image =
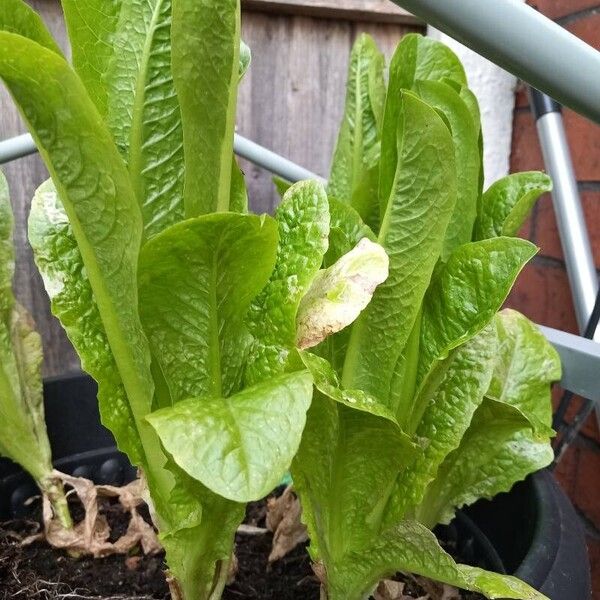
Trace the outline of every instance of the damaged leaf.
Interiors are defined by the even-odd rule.
[[[301,544],[309,540],[306,526],[301,521],[302,508],[300,502],[289,485],[281,496],[267,499],[266,526],[273,534],[272,548],[269,557],[269,562],[274,562],[282,558]]]
[[[297,347],[303,350],[316,346],[327,337],[340,331],[355,321],[371,300],[377,286],[384,282],[388,275],[388,257],[381,246],[364,237],[353,250],[343,256],[333,265],[325,270],[319,271],[300,303],[297,318]]]

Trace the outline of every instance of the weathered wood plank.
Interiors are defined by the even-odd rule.
[[[41,278],[33,261],[32,253],[27,240],[27,220],[32,197],[35,190],[49,175],[39,155],[31,155],[4,165],[2,169],[8,180],[15,219],[16,269],[14,283],[15,292],[18,299],[32,314],[42,337],[44,349],[44,375],[49,376],[71,372],[79,369],[79,361],[59,322],[51,315],[48,297],[45,292]],[[5,139],[26,132],[26,128],[5,89],[0,83],[0,139]],[[64,24],[59,4],[50,0],[30,0],[30,4],[42,15],[48,27],[63,49],[67,47]]]
[[[241,86],[237,121],[239,133],[290,159],[322,176],[327,177],[343,109],[348,62],[352,45],[357,36],[364,31],[373,35],[382,51],[389,58],[403,34],[423,29],[395,24],[366,23],[295,16],[253,13],[247,14],[243,22],[243,37],[252,50],[252,64]],[[279,200],[268,173],[244,161],[243,165],[248,181],[251,203],[254,210],[270,212]]]
[[[310,169],[324,176],[328,175],[331,157],[344,104],[346,73],[351,46],[357,35],[364,31],[373,35],[383,52],[389,57],[402,35],[409,31],[422,31],[422,27],[356,21],[349,19],[326,19],[286,14],[246,11],[243,18],[243,37],[252,49],[252,65],[241,86],[237,122],[239,132]],[[50,313],[48,299],[32,259],[26,236],[26,223],[31,198],[37,186],[47,178],[47,173],[38,155],[16,160],[3,167],[11,187],[16,223],[17,268],[15,286],[18,298],[33,314],[43,337],[46,375],[61,374],[78,368],[78,360],[59,324]],[[252,208],[258,212],[271,212],[279,200],[271,181],[270,173],[244,162]],[[27,131],[6,91],[0,85],[0,140]],[[41,13],[52,32],[64,49],[67,44],[59,3],[54,0],[30,0],[32,6]]]
[[[387,23],[414,24],[420,23],[419,19],[407,11],[393,4],[388,0],[242,0],[242,6],[246,9],[281,14],[289,14],[350,20],[366,22],[370,21]]]

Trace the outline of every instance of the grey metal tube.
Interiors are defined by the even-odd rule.
[[[294,182],[306,179],[316,179],[325,182],[323,178],[279,155],[248,139],[236,134],[234,141],[234,150],[236,154],[291,182]]]
[[[30,134],[23,134],[12,138],[4,140],[0,142],[0,164],[4,164],[22,157],[35,153],[37,149],[33,140]]]
[[[234,141],[234,149],[237,154],[266,169],[273,173],[293,182],[305,179],[317,179],[324,181],[321,177],[311,172],[244,137],[236,134]],[[36,152],[37,148],[30,134],[24,134],[0,142],[0,165]]]
[[[575,309],[580,331],[584,331],[594,308],[598,287],[598,278],[595,268],[590,242],[576,182],[569,149],[560,112],[548,112],[537,119],[537,127],[546,168],[554,183],[552,198]],[[597,331],[595,339],[599,340],[600,335]]]
[[[600,344],[576,335],[541,326],[539,328],[545,336],[556,349],[560,356],[563,367],[561,386],[565,389],[590,400],[600,401],[600,388],[598,378],[600,370]]]
[[[391,0],[396,4],[407,10],[565,105],[595,121],[600,123],[600,53],[520,0]]]

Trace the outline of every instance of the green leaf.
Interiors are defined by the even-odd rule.
[[[150,353],[138,316],[137,271],[138,252],[142,233],[142,219],[125,166],[110,136],[80,80],[61,57],[35,43],[10,33],[0,33],[0,74],[21,110],[51,175],[72,228],[100,314],[108,340],[124,386],[148,462],[147,476],[156,483],[155,493],[171,485],[162,468],[163,459],[157,438],[143,419],[152,406],[153,386],[150,371]]]
[[[143,462],[143,453],[139,437],[119,372],[111,351],[105,331],[79,249],[66,215],[50,179],[39,187],[33,198],[29,220],[29,241],[33,251],[36,264],[42,276],[46,290],[50,298],[53,314],[59,319],[81,360],[83,369],[98,382],[98,401],[103,424],[109,428],[114,435],[120,450],[126,453],[133,464],[138,465]]]
[[[15,302],[12,290],[12,279],[14,274],[13,219],[7,182],[4,176],[0,171],[0,451],[18,463],[39,482],[49,475],[52,470],[50,447],[45,428],[41,367],[43,358],[41,340],[34,328],[32,320],[28,313]]]
[[[323,560],[328,568],[344,562],[348,551],[362,548],[378,537],[385,503],[399,470],[408,463],[414,452],[414,447],[385,408],[369,401],[368,396],[345,391],[340,395],[327,380],[331,375],[326,368],[322,377],[318,372],[321,368],[317,363],[317,386],[329,392],[335,400],[316,391],[309,413],[300,448],[292,465],[292,474],[295,487],[300,494],[303,507],[303,520],[307,523],[311,537],[311,554],[315,560]]]
[[[293,184],[285,179],[276,175],[272,177],[273,184],[275,185],[278,194],[282,198],[289,189]]]
[[[359,388],[373,395],[389,406],[393,374],[400,356],[411,334],[435,265],[442,249],[444,236],[455,202],[454,148],[450,133],[440,116],[430,107],[412,95],[407,94],[402,97],[402,109],[399,114],[398,139],[398,160],[392,193],[383,220],[378,240],[390,258],[390,274],[386,282],[379,286],[371,302],[353,327],[344,366],[342,381],[345,388]]]
[[[446,260],[455,248],[470,241],[477,213],[481,164],[479,152],[479,130],[471,117],[471,112],[459,94],[448,85],[437,81],[416,81],[416,89],[420,98],[443,114],[449,125],[454,143],[457,185],[457,196],[453,214],[447,230],[441,259]]]
[[[296,346],[301,349],[313,348],[329,336],[335,334],[353,323],[370,301],[376,288],[387,278],[389,259],[381,246],[364,238],[349,252],[341,257],[334,265],[318,272],[299,305],[297,319]]]
[[[492,324],[467,343],[457,349],[430,375],[420,391],[415,405],[422,408],[418,424],[412,428],[424,449],[400,475],[386,514],[386,520],[391,525],[412,514],[421,502],[428,484],[436,477],[439,467],[449,453],[456,449],[469,426],[474,413],[483,400],[491,380],[498,346],[495,326]],[[440,477],[444,478],[444,472],[440,470]]]
[[[463,245],[456,249],[447,262],[435,275],[425,297],[421,339],[421,350],[419,366],[419,381],[423,381],[435,361],[442,360],[453,350],[470,339],[490,322],[503,303],[522,268],[537,252],[536,247],[528,241],[511,238],[496,238]]]
[[[230,208],[231,212],[248,213],[248,194],[245,181],[244,174],[238,165],[237,160],[233,159],[232,164],[231,187],[230,196]]]
[[[376,235],[373,232],[362,220],[358,212],[349,205],[334,198],[328,197],[330,217],[329,247],[324,258],[324,266],[327,267],[332,265],[344,255],[350,251],[365,237],[374,243],[377,239]]]
[[[439,471],[440,475],[430,486],[419,512],[420,519],[432,526],[440,520],[449,521],[453,516],[455,508],[474,502],[481,497],[492,498],[495,494],[510,490],[513,484],[531,473],[548,465],[554,459],[550,445],[552,412],[551,399],[551,384],[560,378],[560,361],[555,351],[535,325],[515,311],[506,310],[495,317],[499,340],[492,379],[486,394],[488,398],[478,410],[458,449],[448,456]]]
[[[244,505],[217,496],[189,476],[171,461],[168,468],[175,474],[176,482],[169,499],[175,525],[161,528],[160,540],[167,553],[168,561],[169,575],[176,578],[185,598],[211,598],[222,572],[228,572],[234,548],[235,531],[244,517]]]
[[[0,30],[18,34],[31,40],[53,51],[59,55],[63,54],[52,36],[49,32],[40,16],[27,4],[22,0],[3,0],[2,9],[0,12]]]
[[[171,0],[139,0],[106,2],[102,0],[63,0],[65,16],[73,49],[73,64],[106,122],[122,155],[128,163],[134,190],[142,209],[146,236],[150,237],[183,218],[183,139],[180,111],[171,73]]]
[[[104,78],[114,57],[116,49],[112,42],[119,28],[121,10],[123,4],[122,0],[115,0],[108,2],[104,0],[61,0],[64,15],[71,46],[73,67],[82,80],[93,102],[102,116],[106,116],[109,90]]]
[[[352,409],[365,412],[388,420],[397,425],[396,417],[387,407],[361,390],[346,390],[342,389],[337,375],[328,361],[309,352],[300,352],[300,358],[313,377],[315,387],[325,396]],[[407,445],[411,444],[408,438],[407,439]]]
[[[528,419],[514,406],[486,398],[475,414],[469,428],[463,437],[460,446],[446,458],[439,470],[440,475],[430,485],[418,513],[418,519],[431,527],[439,522],[448,523],[454,516],[456,509],[473,503],[481,498],[491,499],[499,493],[509,491],[516,482],[552,463],[554,456],[548,436],[540,436],[535,433]],[[545,398],[545,402],[549,405],[549,400]]]
[[[552,180],[546,174],[539,172],[524,172],[510,175],[495,182],[483,195],[480,211],[475,228],[475,239],[484,239],[502,236],[516,236],[538,198],[544,193],[552,190]]]
[[[531,423],[537,434],[551,436],[552,408],[550,393],[551,385],[561,379],[561,363],[558,354],[535,324],[519,313],[513,310],[506,309],[496,316],[496,321],[501,345],[497,358],[494,373],[487,396],[495,400],[508,404],[520,410]]]
[[[389,81],[384,113],[381,146],[381,160],[379,188],[379,198],[381,214],[384,214],[394,183],[398,161],[397,132],[400,123],[399,116],[402,110],[402,91],[412,89],[416,81],[439,81],[447,79],[465,87],[467,82],[464,68],[454,53],[444,44],[418,34],[410,34],[403,37],[392,58],[389,69]]]
[[[355,43],[351,55],[348,75],[345,111],[335,150],[328,187],[328,194],[354,206],[366,221],[372,213],[377,214],[377,204],[375,194],[369,197],[364,181],[373,177],[370,173],[373,161],[368,158],[374,152],[378,153],[382,112],[385,95],[384,69],[385,59],[370,36],[362,34]]]
[[[216,211],[225,211],[229,209],[236,105],[240,66],[240,0],[173,0],[172,41],[172,70],[181,109],[185,159],[184,203],[186,217],[192,217]]]
[[[254,338],[253,348],[246,368],[245,379],[246,385],[253,385],[285,370],[291,352],[296,348],[296,320],[299,304],[320,268],[327,248],[330,221],[327,197],[322,185],[316,181],[304,181],[293,185],[286,193],[274,216],[279,224],[279,243],[275,267],[268,284],[252,304],[248,319],[248,327]]]
[[[473,567],[457,564],[439,545],[433,533],[418,523],[411,521],[405,521],[392,528],[387,530],[367,549],[346,554],[346,559],[333,569],[328,569],[327,573],[329,588],[328,599],[333,600],[361,600],[371,593],[381,578],[394,575],[398,571],[413,573],[465,589],[479,592],[492,599],[498,598],[524,600],[548,600],[545,596],[514,577],[489,572]]]
[[[193,397],[209,397],[218,398],[229,396],[240,388],[243,367],[250,343],[249,334],[244,323],[250,304],[268,281],[275,263],[277,243],[277,226],[272,218],[230,213],[218,213],[184,221],[166,230],[148,242],[142,249],[139,266],[140,314],[155,358],[160,367],[174,403]]]
[[[248,45],[243,42],[245,41],[241,40],[240,41],[239,69],[239,76],[240,80],[242,79],[249,68],[251,63],[252,56],[251,55],[251,51]]]
[[[258,500],[275,488],[289,466],[298,448],[312,396],[312,379],[307,371],[276,376],[267,382],[244,390],[228,398],[209,397],[195,398],[182,401],[171,408],[162,409],[147,417],[159,435],[166,449],[178,465],[191,476],[216,493],[226,498],[240,502]]]

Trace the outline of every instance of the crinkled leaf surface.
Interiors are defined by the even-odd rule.
[[[297,183],[287,191],[275,214],[279,227],[279,242],[275,267],[267,285],[252,304],[248,318],[248,327],[255,340],[245,373],[246,385],[253,385],[285,370],[290,353],[296,345],[296,319],[299,304],[320,268],[327,248],[330,221],[328,203],[324,188],[319,182],[310,180]]]
[[[389,403],[393,372],[412,331],[434,268],[442,249],[444,235],[455,203],[455,182],[453,142],[448,128],[436,111],[412,95],[405,94],[401,99],[402,104],[397,131],[398,161],[392,193],[380,229],[378,240],[390,257],[389,276],[386,282],[378,287],[371,302],[352,328],[342,379],[343,387],[362,389],[378,398],[385,404]]]
[[[388,89],[386,98],[382,133],[379,190],[380,212],[383,216],[392,191],[397,170],[399,149],[397,145],[398,134],[397,130],[400,125],[399,115],[402,109],[401,97],[403,90],[412,90],[416,81],[423,80],[439,81],[446,79],[457,83],[462,86],[467,84],[464,68],[454,53],[444,44],[418,34],[410,34],[403,37],[396,50],[390,64]]]
[[[370,414],[390,420],[392,423],[397,424],[395,416],[387,407],[371,396],[360,390],[346,390],[342,389],[337,375],[328,361],[316,355],[309,352],[301,352],[300,357],[306,367],[310,372],[313,378],[315,387],[325,396],[355,410],[366,412]]]
[[[83,367],[98,383],[98,398],[102,421],[113,433],[120,449],[126,453],[133,464],[141,465],[143,453],[138,433],[117,366],[111,352],[104,328],[79,249],[67,217],[50,179],[40,186],[34,195],[29,220],[29,239],[37,266],[42,276],[45,288],[51,300],[52,312],[60,321],[80,357]]]
[[[404,521],[393,528],[386,530],[368,549],[348,554],[345,561],[341,561],[336,569],[327,570],[330,600],[362,600],[374,589],[380,579],[394,574],[399,571],[414,573],[458,587],[483,593],[486,597],[494,599],[498,598],[524,600],[548,600],[545,596],[514,577],[492,573],[473,567],[457,564],[439,545],[433,533],[415,521]]]
[[[175,576],[186,598],[209,598],[213,590],[214,582],[222,570],[228,570],[233,550],[235,532],[244,515],[244,505],[227,500],[216,495],[188,475],[171,460],[168,469],[174,473],[177,483],[170,496],[169,501],[175,527],[161,529],[160,539],[167,553],[170,574]]]
[[[495,317],[499,343],[494,362],[494,369],[486,400],[478,410],[458,449],[448,456],[439,471],[440,475],[430,486],[418,515],[427,523],[433,525],[440,520],[449,521],[457,507],[474,502],[481,497],[491,498],[498,493],[510,490],[513,484],[533,472],[548,465],[552,460],[551,439],[551,384],[560,378],[560,361],[555,351],[535,325],[515,311],[506,310]]]
[[[24,309],[15,302],[12,290],[12,279],[14,274],[13,219],[7,182],[4,176],[0,171],[0,452],[17,462],[39,482],[52,471],[50,448],[45,428],[41,368],[43,358],[41,340],[34,328],[31,318]]]
[[[328,197],[330,217],[329,247],[324,258],[324,266],[329,267],[345,254],[352,250],[364,237],[374,242],[378,239],[373,232],[362,220],[358,212],[349,205],[334,198]]]
[[[451,353],[430,376],[420,391],[420,398],[415,402],[425,409],[416,429],[416,435],[423,449],[400,475],[387,510],[386,520],[391,526],[412,513],[420,503],[428,485],[437,475],[438,469],[448,454],[457,448],[477,408],[482,402],[491,380],[498,347],[495,326],[491,324],[474,338]],[[444,477],[444,473],[440,471],[440,477]]]
[[[523,172],[510,175],[497,181],[484,193],[480,207],[480,213],[475,228],[474,235],[475,239],[484,239],[502,236],[516,236],[538,198],[544,193],[552,190],[552,181],[548,175],[540,172]]]
[[[458,449],[451,453],[442,464],[439,471],[440,475],[429,487],[418,514],[420,520],[430,526],[439,522],[446,523],[453,519],[456,509],[473,503],[481,498],[492,498],[499,493],[509,491],[517,481],[524,479],[528,475],[549,465],[554,457],[549,438],[536,435],[528,419],[515,407],[486,398],[475,414],[469,428],[465,434]]]
[[[462,245],[456,249],[445,265],[436,272],[425,297],[421,337],[421,350],[419,365],[419,380],[423,379],[435,361],[445,358],[450,351],[468,340],[489,323],[503,303],[522,268],[537,252],[536,247],[528,241],[511,238],[496,238]]]
[[[65,15],[73,50],[73,64],[106,121],[120,151],[128,164],[134,190],[142,209],[146,236],[150,237],[183,218],[183,139],[180,110],[171,72],[171,0],[133,0],[126,2],[106,2],[102,0],[63,0]]]
[[[312,396],[312,378],[306,370],[272,378],[266,382],[244,390],[228,398],[207,397],[184,400],[170,408],[161,409],[148,417],[168,452],[182,469],[216,493],[228,499],[243,502],[260,499],[277,485],[288,468],[298,448]]]
[[[479,130],[472,119],[470,110],[459,94],[448,84],[438,81],[417,81],[415,86],[420,98],[441,112],[448,122],[454,143],[457,185],[456,203],[446,233],[441,259],[446,260],[455,248],[470,241],[477,213],[481,164],[479,150]]]
[[[27,4],[22,0],[3,0],[2,9],[0,12],[0,30],[18,34],[30,39],[62,56],[61,50],[49,32],[40,16]]]
[[[119,28],[121,9],[123,4],[122,0],[115,0],[108,2],[104,0],[61,0],[62,6],[71,46],[73,66],[83,82],[92,100],[102,116],[106,116],[109,90],[104,79],[116,49],[111,43]]]
[[[379,153],[380,130],[385,94],[384,70],[385,60],[371,36],[363,34],[355,42],[350,59],[344,115],[335,150],[328,187],[328,194],[354,206],[367,221],[372,213],[377,213],[378,208],[376,196],[369,193],[373,186],[376,191],[376,176],[374,186],[365,185],[365,180],[371,179],[372,160],[369,160],[371,153]]]
[[[192,397],[206,397],[220,398],[236,392],[240,388],[243,367],[250,343],[250,337],[244,323],[250,304],[268,281],[275,263],[277,244],[277,225],[271,217],[230,213],[217,213],[184,221],[164,231],[145,245],[140,256],[140,314],[156,360],[160,366],[174,403]]]
[[[550,394],[551,385],[561,379],[561,363],[557,353],[537,327],[525,317],[514,310],[507,309],[495,316],[500,340],[500,351],[496,360],[494,373],[487,396],[500,402],[506,403],[520,410],[531,422],[537,433],[551,435],[552,409]]]
[[[229,210],[237,90],[240,73],[240,0],[176,0],[173,4],[172,47],[172,70],[180,105],[183,130],[185,165],[184,205],[186,217],[192,217],[218,210]]]
[[[158,440],[143,418],[151,409],[153,393],[149,348],[138,316],[137,261],[143,226],[140,211],[124,164],[106,128],[80,80],[63,59],[53,52],[17,35],[3,32],[0,36],[0,74],[20,108],[52,177],[76,239],[112,353],[119,371],[148,461],[146,474],[155,484],[155,495],[166,489],[170,482],[162,468],[163,459]]]
[[[387,279],[389,258],[381,246],[365,238],[351,251],[344,255],[332,266],[318,272],[308,290],[299,305],[297,319],[297,347],[301,349],[313,348],[329,336],[338,332],[352,324],[369,302],[377,286]]]
[[[365,395],[353,396],[353,392],[337,392],[328,382],[319,377],[316,382],[334,398],[316,391],[309,413],[300,448],[292,465],[292,474],[295,486],[302,498],[304,519],[311,535],[311,554],[315,560],[323,560],[327,566],[343,563],[347,552],[353,549],[362,549],[378,537],[385,503],[398,472],[410,459],[415,451],[413,446],[384,408],[380,408]],[[378,412],[386,416],[374,416]]]

